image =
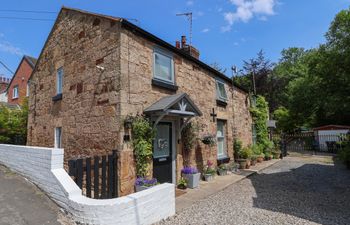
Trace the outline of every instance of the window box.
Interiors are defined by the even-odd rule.
[[[55,101],[53,102],[58,101],[62,99],[62,93],[60,94],[55,95],[57,96],[52,97],[52,101]]]
[[[166,89],[167,89],[171,91],[176,91],[178,90],[178,86],[176,86],[176,85],[161,81],[156,79],[152,79],[152,85]]]
[[[216,102],[218,106],[226,107],[227,106],[227,102],[225,101],[224,101],[217,99]]]

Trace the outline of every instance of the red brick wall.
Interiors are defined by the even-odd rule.
[[[8,103],[13,104],[22,104],[24,99],[26,98],[27,84],[33,69],[29,63],[24,59],[21,62],[18,69],[15,74],[10,86],[8,90]],[[13,98],[13,88],[17,85],[18,85],[19,93],[19,97],[14,99]]]

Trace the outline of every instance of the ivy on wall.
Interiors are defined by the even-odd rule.
[[[255,106],[251,107],[250,109],[255,127],[256,131],[256,141],[258,145],[263,145],[264,149],[271,148],[271,141],[269,140],[267,123],[268,115],[268,104],[264,97],[259,95],[256,98],[255,102]]]

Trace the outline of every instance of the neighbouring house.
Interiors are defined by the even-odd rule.
[[[29,79],[34,68],[36,63],[37,59],[33,57],[25,55],[21,60],[8,86],[7,91],[7,96],[8,100],[6,101],[10,104],[15,105],[21,105],[24,101],[29,95],[30,94],[29,89]]]
[[[7,102],[8,98],[7,100],[7,93],[6,91],[11,79],[4,76],[0,75],[0,102]]]
[[[196,166],[200,169],[210,160],[216,165],[234,159],[233,140],[238,137],[246,145],[252,144],[252,119],[249,111],[250,99],[246,90],[232,83],[231,79],[199,60],[199,51],[192,46],[187,45],[185,36],[174,46],[122,18],[111,17],[69,8],[63,7],[60,12],[43,48],[30,80],[29,113],[27,145],[65,148],[65,161],[74,158],[105,154],[118,149],[119,187],[120,196],[134,192],[134,183],[136,178],[133,148],[128,138],[130,133],[124,122],[127,117],[143,113],[152,121],[157,132],[153,152],[153,176],[161,182],[177,183],[184,164]],[[199,124],[199,139],[209,134],[214,136],[217,142],[215,146],[208,146],[198,140],[193,150],[184,151],[182,147],[181,130],[190,119]]]
[[[317,127],[313,129],[314,135],[317,140],[318,145],[321,151],[322,150],[329,150],[329,148],[334,148],[334,146],[337,142],[341,140],[342,136],[349,134],[350,128],[350,126],[342,125],[325,125],[323,126]]]

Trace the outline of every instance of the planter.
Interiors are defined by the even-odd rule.
[[[204,174],[204,180],[208,182],[213,180],[214,176],[211,174]]]
[[[153,186],[147,187],[149,186],[143,186],[135,185],[135,191],[138,192],[151,188]]]
[[[251,161],[252,160],[248,159],[245,161],[247,162],[246,167],[246,169],[249,169],[251,165]]]
[[[195,173],[197,174],[182,174],[182,175],[187,181],[187,187],[189,188],[193,188],[191,189],[198,187],[199,185],[200,175],[202,174],[198,173]]]
[[[239,164],[239,169],[245,169],[247,164],[247,163],[246,159],[239,159],[237,160]]]
[[[257,158],[257,162],[259,163],[263,162],[264,158],[264,157],[261,156]]]
[[[255,159],[253,160],[251,160],[251,166],[255,166],[257,162],[257,160]]]
[[[218,174],[221,176],[223,176],[227,175],[227,170],[218,169]]]
[[[280,157],[280,153],[274,153],[273,156],[274,159],[279,159]]]

